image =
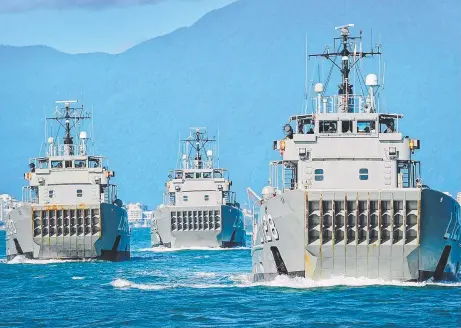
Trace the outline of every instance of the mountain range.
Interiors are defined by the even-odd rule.
[[[3,150],[0,165],[0,191],[20,197],[29,158],[39,156],[44,142],[44,117],[53,113],[55,100],[76,98],[94,113],[94,140],[97,152],[109,157],[111,168],[115,170],[120,197],[126,202],[142,202],[153,207],[160,202],[168,170],[175,167],[178,154],[178,138],[187,136],[189,126],[205,126],[220,137],[220,165],[229,169],[240,203],[246,203],[245,187],[250,186],[258,192],[267,184],[269,162],[281,156],[272,150],[272,141],[283,137],[282,127],[290,115],[303,112],[304,102],[306,34],[309,52],[322,52],[337,34],[333,27],[348,23],[355,23],[354,34],[363,31],[365,48],[381,42],[386,71],[382,105],[385,110],[406,115],[398,125],[405,135],[421,139],[422,148],[416,156],[422,161],[423,181],[432,187],[453,193],[461,190],[461,148],[458,143],[461,138],[461,87],[461,22],[458,18],[461,4],[449,1],[426,2],[382,1],[359,1],[350,2],[298,0],[241,0],[206,15],[191,27],[179,29],[167,35],[151,39],[117,55],[95,53],[70,55],[46,46],[13,47],[0,45],[0,146]],[[311,60],[308,66],[308,80],[315,83],[329,68]],[[378,73],[370,61],[363,64],[364,74]]]

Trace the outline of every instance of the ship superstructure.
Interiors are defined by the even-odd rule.
[[[23,174],[29,185],[23,188],[23,205],[10,212],[7,219],[6,238],[8,261],[19,255],[36,259],[81,259],[94,258],[110,260],[124,260],[130,258],[130,234],[126,211],[122,207],[122,201],[117,198],[117,186],[110,182],[116,173],[108,169],[107,162],[104,157],[89,154],[89,136],[82,129],[85,121],[90,119],[90,115],[84,111],[83,107],[74,107],[75,101],[58,101],[53,117],[48,118],[47,122],[57,123],[50,126],[58,126],[54,135],[48,136],[45,156],[31,159],[29,165],[29,172]]]
[[[21,206],[21,202],[18,201],[11,196],[7,194],[0,194],[0,230],[4,230],[5,226],[5,223],[7,215],[13,210],[18,207]]]
[[[271,279],[280,274],[320,279],[337,276],[379,278],[407,281],[434,279],[455,279],[460,276],[461,250],[461,230],[460,207],[457,201],[448,195],[424,185],[420,175],[420,162],[413,158],[414,152],[420,148],[419,140],[409,138],[398,129],[402,114],[385,112],[380,106],[379,98],[381,87],[375,74],[362,75],[362,59],[381,55],[380,47],[374,48],[369,52],[362,51],[362,35],[352,38],[350,31],[351,25],[337,27],[340,32],[333,47],[311,57],[323,59],[331,63],[332,68],[325,83],[316,83],[314,87],[315,94],[310,112],[291,116],[284,128],[285,138],[273,142],[273,149],[280,153],[281,159],[270,163],[269,185],[264,188],[259,202],[260,214],[255,224],[252,251],[253,276],[255,280]],[[335,79],[331,73],[336,70],[340,72],[339,86],[335,95],[327,96],[328,83]],[[353,87],[353,78],[359,83]]]
[[[157,246],[161,245],[172,248],[191,247],[224,247],[245,246],[245,239],[244,220],[242,210],[236,200],[235,193],[231,190],[232,182],[229,178],[227,169],[217,167],[216,140],[208,136],[206,129],[202,128],[192,128],[189,137],[181,141],[179,164],[177,169],[170,172],[166,185],[163,203],[155,211],[151,229],[152,233],[152,245]]]
[[[144,228],[150,227],[153,217],[153,211],[149,211],[146,205],[139,203],[132,203],[124,205],[127,212],[129,225],[135,228]]]

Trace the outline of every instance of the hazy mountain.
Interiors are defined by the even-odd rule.
[[[69,55],[44,46],[24,47],[0,46],[0,144],[3,156],[0,162],[0,191],[20,196],[23,172],[27,171],[28,158],[38,156],[44,133],[43,117],[52,113],[56,99],[75,98],[82,100],[88,108],[94,107],[95,138],[97,150],[110,158],[110,167],[116,171],[121,197],[124,201],[140,201],[153,206],[160,201],[168,169],[174,168],[178,152],[178,135],[186,136],[189,126],[203,126],[220,133],[221,165],[229,169],[241,203],[246,202],[245,187],[250,185],[258,192],[267,181],[269,159],[278,159],[279,155],[271,150],[272,140],[283,137],[282,128],[289,115],[302,112],[305,71],[304,59],[305,37],[307,31],[309,52],[320,52],[338,35],[333,26],[349,23],[356,23],[355,33],[363,29],[366,50],[370,47],[370,29],[373,28],[373,43],[379,43],[379,34],[386,60],[385,98],[383,103],[388,111],[404,113],[405,117],[400,126],[407,135],[421,138],[422,149],[417,157],[423,161],[423,178],[428,185],[452,192],[460,190],[461,176],[459,165],[461,155],[459,123],[461,124],[460,95],[461,23],[457,17],[461,7],[458,2],[419,2],[417,9],[413,3],[396,1],[354,1],[335,7],[338,1],[272,0],[241,0],[224,8],[209,13],[194,25],[140,44],[119,55],[95,54]],[[364,62],[364,73],[377,72],[369,62]],[[315,62],[310,60],[309,79],[313,79]],[[315,73],[329,73],[326,65]]]

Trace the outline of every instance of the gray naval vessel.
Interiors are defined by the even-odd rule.
[[[384,112],[380,107],[379,94],[382,89],[375,74],[361,75],[363,57],[380,57],[380,47],[373,47],[370,52],[362,51],[362,36],[352,37],[349,30],[353,25],[349,24],[335,28],[341,33],[334,41],[333,48],[327,48],[322,54],[309,55],[313,58],[331,62],[331,72],[340,71],[338,94],[326,95],[328,80],[335,80],[330,73],[325,84],[315,84],[311,108],[304,110],[304,114],[291,116],[284,128],[285,138],[274,142],[272,147],[280,153],[281,159],[270,163],[269,185],[263,188],[259,206],[259,218],[255,224],[252,248],[252,268],[254,281],[272,279],[279,275],[298,276],[318,280],[335,276],[372,278],[402,281],[455,280],[460,278],[461,248],[461,230],[460,205],[448,194],[432,189],[423,183],[420,174],[420,162],[413,158],[414,151],[420,148],[419,140],[409,138],[398,129],[398,124],[404,115]],[[361,87],[353,89],[354,77]]]
[[[163,203],[155,211],[151,229],[152,246],[162,246],[171,248],[192,247],[232,247],[245,246],[244,216],[239,204],[236,200],[235,192],[231,191],[232,181],[229,180],[228,171],[215,165],[218,161],[216,154],[216,139],[209,137],[205,128],[192,128],[189,137],[181,142],[178,170],[170,171],[169,178],[166,184]]]
[[[46,120],[57,124],[56,135],[47,138],[46,156],[30,159],[29,171],[23,175],[30,185],[23,187],[22,195],[24,204],[8,214],[6,226],[6,247],[7,259],[11,260],[19,255],[34,259],[89,259],[94,258],[114,261],[130,259],[130,232],[126,212],[117,196],[117,187],[109,181],[115,176],[114,172],[107,169],[105,157],[88,154],[88,137],[86,132],[81,130],[84,122],[90,119],[89,113],[84,112],[83,106],[76,108],[71,106],[78,101],[59,101],[54,116]],[[63,133],[62,143],[58,140]]]

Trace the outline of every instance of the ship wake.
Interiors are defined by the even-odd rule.
[[[8,264],[30,264],[34,265],[37,264],[41,265],[52,264],[66,263],[81,262],[88,262],[97,261],[93,259],[49,259],[45,260],[37,259],[29,259],[22,255],[18,255],[8,262],[4,261]]]
[[[175,284],[167,284],[169,283],[161,284],[141,284],[125,279],[121,279],[120,278],[113,280],[110,284],[112,287],[120,289],[128,289],[151,290],[160,290],[182,288],[200,289],[215,288],[228,288],[237,287],[232,285],[226,284],[203,283],[191,284],[183,284],[179,283]]]
[[[171,248],[159,246],[159,247],[146,248],[142,248],[137,251],[144,252],[153,252],[157,253],[170,252],[174,252],[191,250],[198,251],[231,251],[246,250],[250,250],[250,248],[248,247],[236,247],[232,248],[210,247],[189,247]]]
[[[248,275],[237,277],[241,284],[245,284],[253,286],[257,286],[281,288],[304,289],[320,288],[341,287],[341,286],[348,287],[386,286],[411,287],[441,286],[444,287],[461,287],[461,282],[435,282],[430,280],[422,282],[405,282],[394,280],[377,279],[365,278],[366,277],[358,278],[339,276],[335,276],[328,279],[320,280],[313,280],[308,278],[283,276],[283,275],[277,277],[273,280],[261,282],[251,282],[251,276]]]
[[[219,274],[212,272],[196,272],[189,278],[187,283],[179,282],[137,283],[127,279],[118,278],[109,283],[111,286],[118,289],[124,289],[153,290],[178,289],[182,288],[187,289],[203,289],[214,288],[218,289],[227,288],[268,288],[276,290],[281,288],[296,289],[314,289],[344,287],[366,287],[383,286],[412,287],[417,288],[435,286],[461,288],[461,282],[434,282],[430,281],[422,282],[404,282],[392,280],[361,278],[355,278],[338,276],[323,280],[314,280],[307,278],[298,277],[278,276],[274,280],[261,282],[253,282],[250,274],[243,273],[239,274]]]

